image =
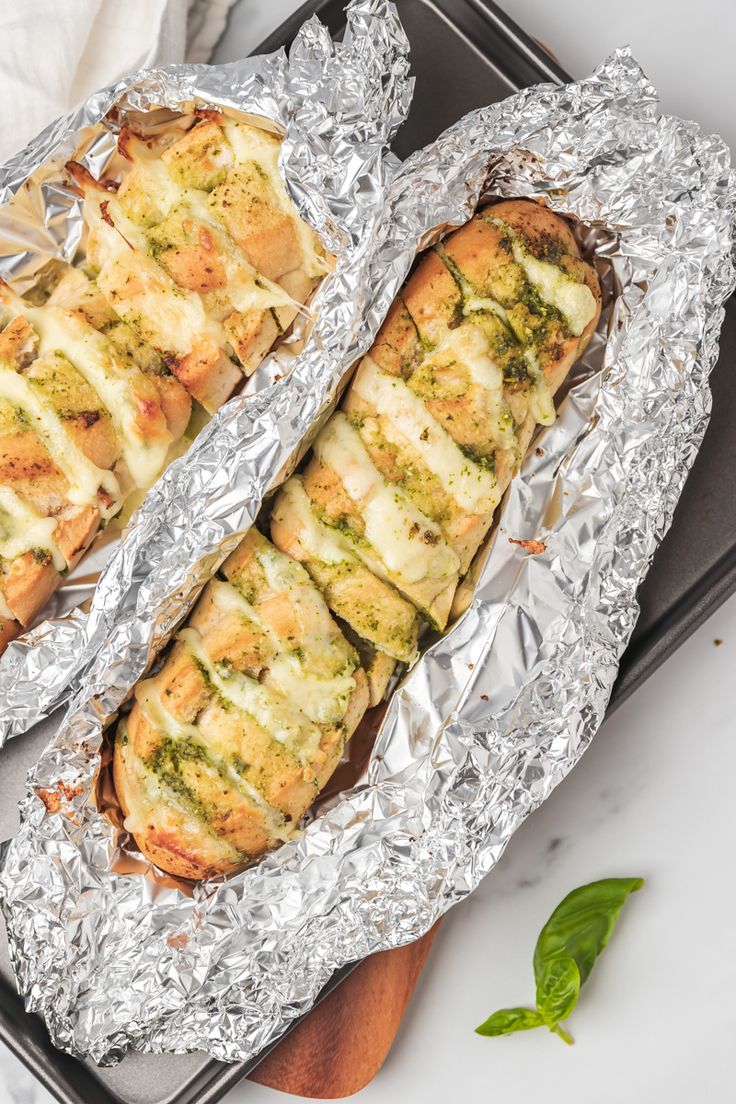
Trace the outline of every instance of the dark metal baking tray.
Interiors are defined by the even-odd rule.
[[[641,615],[630,645],[623,658],[611,708],[621,703],[736,587],[736,495],[732,494],[731,474],[736,468],[736,377],[729,371],[736,355],[736,300],[728,302],[721,342],[721,357],[713,376],[714,412],[705,442],[686,485],[672,528],[662,545],[640,594]],[[499,9],[484,0],[397,0],[397,6],[410,41],[412,69],[418,80],[412,110],[394,145],[402,158],[429,141],[469,110],[500,99],[521,87],[541,81],[566,81],[567,74]],[[61,1054],[51,1045],[41,1020],[27,1014],[16,994],[4,943],[0,948],[0,1037],[63,1104],[214,1104],[257,1063],[225,1065],[200,1054],[181,1056],[128,1056],[115,1068],[101,1069]],[[25,773],[47,741],[43,725],[32,734],[9,745],[2,753],[0,776],[0,839],[12,837],[17,823],[16,804],[23,791]],[[336,36],[344,27],[343,0],[310,0],[260,46],[258,52],[288,45],[303,21],[315,12]],[[350,971],[348,967],[330,982],[332,988]]]

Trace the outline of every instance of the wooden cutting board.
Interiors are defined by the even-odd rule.
[[[336,1099],[354,1094],[371,1081],[386,1058],[429,952],[439,925],[439,921],[423,938],[405,947],[375,954],[364,961],[303,1020],[250,1074],[250,1080],[301,1097]]]

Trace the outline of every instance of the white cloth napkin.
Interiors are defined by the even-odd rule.
[[[20,149],[50,121],[74,107],[93,92],[125,74],[142,67],[185,61],[206,63],[225,25],[228,12],[235,0],[0,0],[0,164]]]

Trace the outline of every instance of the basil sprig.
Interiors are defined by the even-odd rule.
[[[486,1036],[504,1035],[545,1025],[568,1044],[573,1044],[573,1039],[561,1025],[575,1007],[582,986],[587,979],[595,961],[607,944],[621,909],[628,896],[643,885],[642,878],[610,878],[600,880],[577,888],[567,895],[554,911],[541,931],[535,948],[533,961],[536,986],[536,1011],[525,1007],[503,1009],[494,1013],[475,1030],[478,1034]]]

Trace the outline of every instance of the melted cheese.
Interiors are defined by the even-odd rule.
[[[314,450],[319,460],[333,470],[363,518],[366,539],[375,550],[390,573],[409,583],[415,583],[432,578],[442,578],[453,575],[459,570],[460,562],[458,556],[445,540],[439,527],[422,513],[400,488],[388,484],[373,464],[360,436],[339,411],[332,418],[315,442]]]
[[[382,418],[382,429],[388,440],[394,443],[396,434],[405,441],[439,481],[446,492],[455,502],[460,509],[473,514],[492,513],[500,498],[495,475],[465,456],[448,432],[430,414],[422,401],[400,377],[383,373],[370,357],[365,357],[352,384],[352,390],[369,404]]]
[[[136,699],[145,716],[155,729],[171,739],[189,744],[194,743],[203,749],[213,768],[220,777],[224,777],[230,785],[253,803],[263,814],[269,834],[275,839],[286,840],[294,836],[294,828],[285,823],[283,816],[267,802],[263,795],[253,786],[224,759],[216,755],[210,747],[206,745],[197,726],[179,721],[164,707],[159,693],[153,681],[148,679],[136,688]],[[134,831],[125,821],[127,830]]]
[[[518,447],[515,423],[503,391],[503,371],[492,359],[488,339],[478,327],[472,324],[464,324],[451,331],[446,339],[430,359],[430,363],[451,357],[466,368],[470,381],[483,393],[491,438],[498,447],[515,451]]]
[[[525,349],[524,355],[533,384],[530,400],[530,411],[537,422],[543,425],[550,425],[554,423],[556,415],[552,393],[543,371],[532,349]]]
[[[203,646],[201,636],[196,630],[189,628],[181,631],[177,637],[206,672],[217,692],[227,701],[250,716],[274,738],[290,749],[302,763],[310,762],[318,750],[321,740],[321,730],[295,705],[261,683],[237,671],[228,671],[226,675],[213,663]]]
[[[135,184],[140,186],[140,191],[151,197],[157,208],[165,218],[181,197],[181,188],[172,178],[165,162],[159,157],[140,157],[136,159],[134,172],[136,179]]]
[[[299,216],[297,210],[286,189],[279,167],[281,143],[262,130],[224,118],[221,126],[235,152],[237,160],[241,163],[253,160],[265,171],[274,190],[281,209],[289,216],[298,235],[303,266],[308,276],[313,279],[325,274],[329,269],[328,262],[319,247],[319,241],[313,230]]]
[[[184,357],[202,339],[228,351],[231,346],[222,323],[208,314],[201,295],[178,285],[150,254],[149,231],[127,216],[117,197],[105,197],[104,219],[98,195],[90,195],[86,202],[87,220],[95,226],[100,266],[98,284],[120,315],[159,350]],[[245,313],[287,306],[301,312],[305,309],[280,286],[259,274],[235,245],[213,211],[207,191],[178,184],[161,158],[140,158],[136,164],[137,186],[152,196],[163,220],[180,208],[195,221],[208,227],[218,242],[218,256],[225,269],[227,298],[235,310]],[[272,184],[278,204],[290,218],[297,233],[307,275],[315,278],[329,269],[318,249],[315,234],[299,217],[285,190],[278,168],[280,144],[261,130],[223,118],[221,128],[240,162],[256,161]]]
[[[273,511],[273,519],[290,530],[293,528],[292,519],[298,523],[299,527],[296,537],[307,558],[333,565],[335,564],[355,562],[356,557],[353,553],[351,542],[338,531],[332,529],[320,521],[313,512],[310,500],[304,489],[301,477],[293,476],[283,486],[277,499]]]
[[[344,639],[333,621],[326,602],[306,571],[297,561],[269,544],[257,550],[257,559],[263,571],[269,589],[275,593],[284,592],[299,610],[300,642],[315,653],[314,659],[334,658],[341,665],[355,653]]]
[[[208,584],[207,588],[217,609],[221,612],[227,614],[234,614],[256,625],[260,623],[254,608],[237,588],[230,583],[217,579],[212,579]]]
[[[147,232],[126,216],[118,200],[108,199],[107,213],[115,225],[111,227],[100,215],[96,225],[96,234],[101,245],[100,258],[104,258],[96,281],[123,319],[133,326],[151,343],[161,350],[183,356],[205,337],[223,349],[230,348],[226,332],[221,322],[208,313],[201,294],[181,287],[150,255]],[[304,310],[281,286],[263,277],[245,258],[213,219],[206,193],[195,189],[179,189],[179,205],[194,221],[206,226],[219,242],[218,256],[224,266],[227,281],[225,292],[234,309],[244,313],[288,306]]]
[[[164,466],[172,438],[169,432],[159,433],[153,441],[141,433],[136,424],[140,404],[151,398],[158,403],[153,387],[140,370],[132,364],[121,363],[113,344],[77,315],[48,305],[42,308],[23,307],[23,312],[40,336],[39,355],[60,351],[94,389],[111,416],[127,467],[137,487],[150,487]],[[136,389],[139,397],[136,402]]]
[[[514,260],[522,267],[527,278],[543,300],[557,309],[566,319],[572,333],[576,336],[580,336],[596,313],[596,302],[592,292],[585,283],[578,282],[553,263],[539,259],[524,248],[523,239],[509,226],[500,219],[489,219],[492,223],[511,236]]]
[[[94,216],[87,206],[87,220],[94,224],[100,267],[97,283],[119,315],[159,350],[183,356],[190,352],[194,345],[207,338],[222,348],[228,347],[223,324],[208,315],[200,295],[182,288],[148,255],[148,240],[145,232],[124,214],[119,202],[114,197],[107,200],[107,213],[115,225],[111,226],[103,219],[97,199]]]
[[[8,486],[0,485],[0,558],[10,561],[34,549],[41,549],[49,554],[56,570],[62,572],[68,566],[54,539],[57,522],[55,518],[43,517]]]
[[[490,297],[479,297],[471,293],[464,298],[463,307],[463,313],[466,317],[470,316],[474,313],[482,312],[495,313],[508,327],[508,316],[506,311],[498,301]]]
[[[113,473],[99,468],[78,448],[68,433],[58,412],[26,378],[0,363],[0,398],[5,399],[23,412],[37,434],[44,443],[50,455],[69,483],[68,498],[73,504],[81,506],[97,505],[103,518],[108,518],[116,512],[121,502],[120,488]],[[112,500],[110,507],[101,506],[98,493],[102,487]]]
[[[7,603],[1,588],[0,589],[0,619],[6,619],[4,620],[14,621],[15,617]]]
[[[272,307],[293,306],[302,311],[304,306],[292,299],[282,287],[262,275],[245,257],[214,218],[206,193],[193,189],[186,189],[185,196],[180,205],[195,221],[208,228],[217,241],[219,258],[223,264],[227,280],[225,290],[228,298],[235,309],[244,313],[251,311],[266,311]]]
[[[294,654],[283,652],[276,656],[270,664],[266,684],[273,687],[291,701],[298,701],[300,709],[314,723],[320,725],[335,725],[343,721],[350,698],[355,690],[356,683],[352,675],[343,673],[328,677],[310,671],[308,665]]]
[[[522,349],[532,383],[530,399],[530,410],[536,421],[544,425],[551,425],[555,419],[555,410],[551,391],[533,350],[527,347]],[[499,402],[495,405],[493,424],[497,435],[494,437],[502,447],[516,450],[517,443],[512,420],[509,424],[510,411],[505,401],[502,408]],[[464,357],[461,350],[458,354],[458,360],[466,364],[474,381],[484,386],[482,381],[487,371],[486,364],[492,363],[487,355]],[[506,322],[507,318],[505,310],[494,299],[480,298],[468,299],[463,312],[468,315],[475,311],[493,311]],[[467,327],[462,326],[451,333],[450,342],[457,339],[454,335],[461,335]],[[477,327],[472,328],[479,334]]]
[[[129,742],[122,747],[122,754],[130,784],[135,787],[135,804],[123,821],[124,828],[133,836],[143,835],[151,824],[168,827],[175,833],[181,831],[180,823],[170,814],[175,810],[184,818],[184,829],[194,835],[205,831],[212,842],[216,843],[224,859],[230,862],[242,861],[241,853],[231,844],[215,833],[206,822],[201,820],[175,790],[165,785],[157,775],[135,752]],[[120,720],[116,740],[122,740],[128,729],[127,717]],[[154,723],[149,715],[149,722]]]
[[[340,723],[344,717],[349,699],[355,689],[355,679],[350,675],[355,665],[346,662],[343,671],[332,676],[313,671],[314,664],[323,665],[334,657],[333,639],[324,635],[300,640],[303,657],[283,647],[284,643],[257,611],[232,584],[214,580],[209,584],[216,607],[224,612],[239,614],[257,625],[276,647],[278,653],[269,664],[264,685],[271,686],[290,701],[297,702],[303,713],[315,724],[323,725]],[[314,607],[326,605],[307,577],[307,585],[301,584],[295,595],[293,586],[288,586],[292,599],[298,606],[308,600]],[[273,585],[274,590],[282,589]]]

